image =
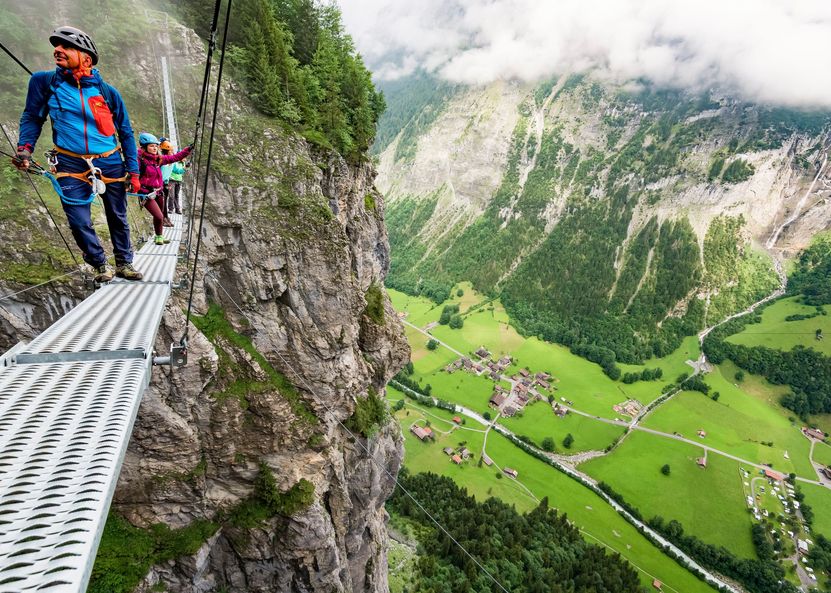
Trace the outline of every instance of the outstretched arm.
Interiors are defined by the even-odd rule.
[[[172,155],[162,155],[161,160],[162,164],[169,164],[181,161],[187,158],[191,154],[192,150],[192,146],[187,146],[182,150]]]
[[[46,119],[46,104],[49,96],[47,92],[53,72],[46,71],[33,74],[29,81],[25,107],[20,117],[18,145],[27,149],[30,153],[34,152],[34,148],[39,137]]]

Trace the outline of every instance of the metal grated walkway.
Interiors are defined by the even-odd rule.
[[[182,233],[183,216],[173,214],[175,226],[163,232],[171,242],[166,245],[145,244],[135,255],[134,266],[145,274],[142,283],[117,279],[101,288],[28,344],[19,344],[0,357],[0,593],[79,593],[85,591],[142,395],[150,380],[156,335],[173,283]],[[174,122],[166,59],[162,62],[169,122]]]

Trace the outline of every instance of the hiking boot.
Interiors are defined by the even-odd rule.
[[[143,274],[134,268],[131,263],[116,265],[115,275],[120,278],[123,278],[127,280],[133,280],[137,281],[143,279]]]
[[[165,238],[161,235],[156,235],[154,239],[155,246],[156,245],[164,245],[165,243]]]
[[[163,226],[168,227],[174,227],[174,223],[166,216],[165,215],[163,222]]]
[[[113,279],[113,275],[112,271],[106,263],[99,266],[93,266],[93,268],[96,273],[94,277],[94,281],[100,284],[109,282]]]
[[[177,209],[175,212],[177,213],[175,214],[182,214],[182,213],[181,209]]]

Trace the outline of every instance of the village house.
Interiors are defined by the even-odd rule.
[[[548,373],[544,372],[538,372],[540,373],[536,373],[535,378],[538,380],[546,381],[550,379],[550,375]]]
[[[798,550],[800,554],[808,554],[809,551],[808,542],[802,539],[798,539],[797,542]]]
[[[512,361],[512,359],[510,356],[506,355],[499,359],[498,364],[504,367],[506,367],[510,365]]]
[[[820,430],[815,428],[803,427],[802,430],[805,435],[811,438],[814,438],[820,440],[825,440],[825,433]]]
[[[483,463],[487,466],[491,466],[493,463],[491,459],[485,454],[483,452],[482,459]]]
[[[527,379],[530,375],[530,372],[526,369],[521,369],[520,368],[519,373],[522,377]]]
[[[705,438],[707,433],[703,430],[698,430],[697,433],[700,438]]]
[[[503,416],[510,417],[514,416],[517,412],[517,408],[512,405],[508,405],[502,410]]]
[[[568,412],[567,408],[561,406],[557,403],[555,402],[552,407],[555,414],[556,415],[561,418],[565,417]]]
[[[449,456],[452,456],[454,452],[452,448],[448,447],[445,447],[442,452]]]
[[[471,369],[473,367],[473,363],[470,359],[466,358],[463,358],[462,361],[463,366],[467,369]]]
[[[659,579],[654,579],[652,585],[656,590],[661,591],[662,589],[662,583]]]
[[[411,432],[418,438],[422,441],[425,441],[429,439],[433,436],[432,430],[428,427],[421,427],[414,424],[410,427]]]
[[[764,470],[764,476],[774,481],[784,481],[784,475],[769,468]]]
[[[496,390],[492,396],[489,401],[489,405],[493,407],[498,408],[502,406],[507,398],[503,392]]]
[[[452,462],[458,465],[461,465],[462,461],[462,459],[459,455],[455,454],[451,456],[451,458]]]
[[[460,456],[465,460],[471,457],[472,454],[470,450],[466,448],[462,448],[459,452]]]
[[[502,377],[501,376],[498,372],[494,371],[493,370],[490,374],[490,378],[494,381],[500,381]]]
[[[503,468],[503,473],[515,479],[518,477],[518,471],[508,467],[504,467],[506,468]]]
[[[462,423],[462,419],[458,416],[454,416],[452,419],[453,422],[457,424],[461,424]]]
[[[480,346],[480,348],[479,349],[475,351],[476,357],[477,356],[482,359],[485,359],[490,357],[490,353],[484,346]]]
[[[707,467],[707,462],[706,457],[699,457],[701,458],[697,458],[696,462],[700,467],[705,468]]]
[[[549,383],[547,381],[540,379],[536,379],[536,384],[540,387],[544,389],[549,389],[550,387]]]

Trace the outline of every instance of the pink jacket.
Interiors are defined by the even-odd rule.
[[[184,149],[172,155],[153,155],[141,148],[138,151],[138,157],[141,174],[140,178],[141,187],[151,191],[163,188],[164,183],[160,166],[182,161],[190,155],[192,148],[188,146]]]

